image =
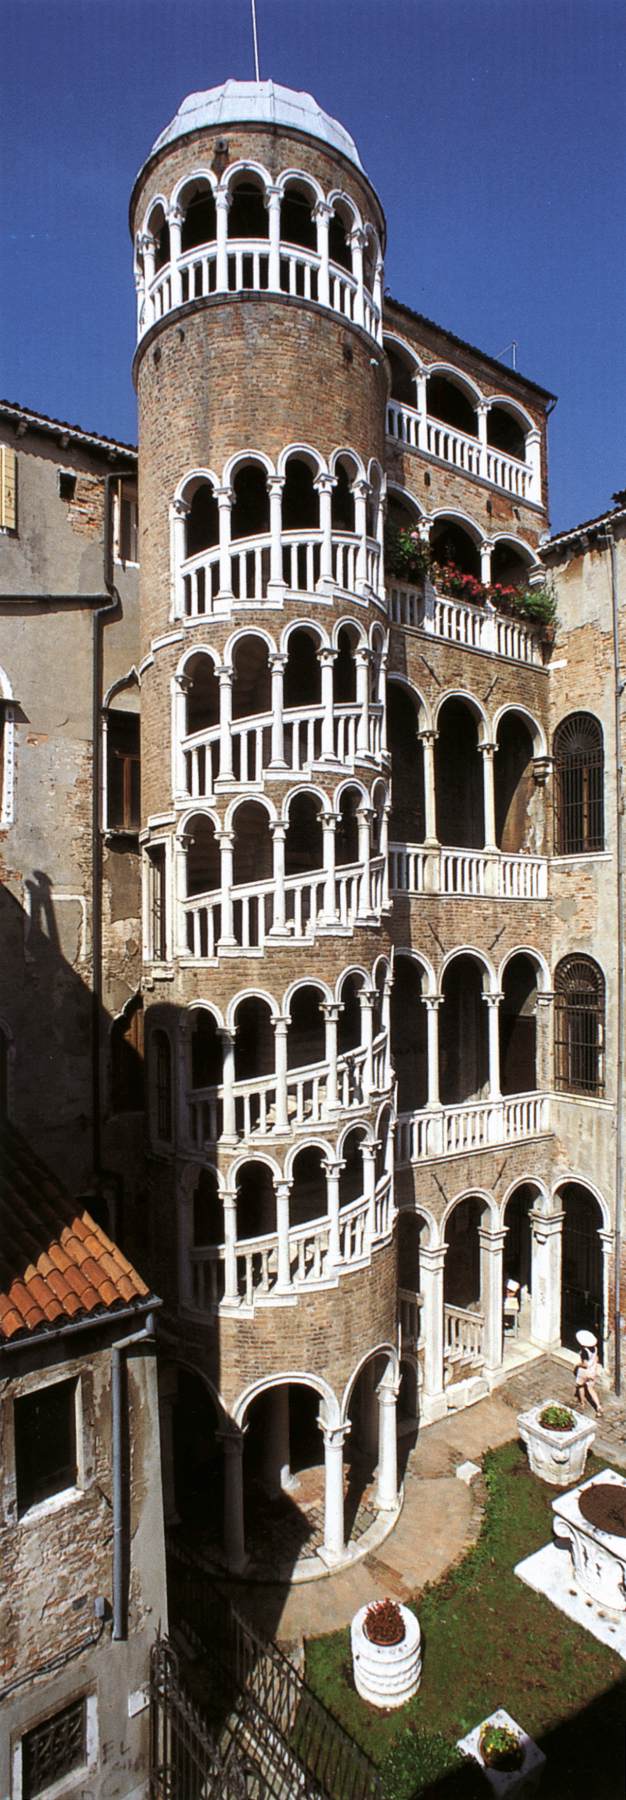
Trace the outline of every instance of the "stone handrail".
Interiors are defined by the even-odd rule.
[[[220,292],[232,293],[261,292],[269,295],[269,239],[228,239],[226,243],[226,283],[218,289],[217,242],[202,245],[185,252],[172,265],[168,262],[153,278],[144,296],[139,299],[138,338],[176,305]],[[319,303],[320,256],[316,252],[281,241],[279,254],[280,280],[279,292]],[[349,320],[357,322],[358,285],[354,275],[330,260],[328,266],[329,306]],[[363,286],[363,322],[366,330],[378,342],[382,341],[380,310],[370,291]]]
[[[444,1365],[464,1360],[483,1361],[484,1327],[484,1314],[444,1303]]]
[[[535,472],[531,464],[481,442],[476,438],[392,398],[387,405],[387,434],[397,442],[451,464],[465,473],[485,480],[520,499],[540,501]]]
[[[382,1177],[377,1186],[376,1201],[382,1229],[376,1227],[372,1246],[368,1241],[369,1201],[362,1196],[340,1210],[338,1220],[339,1255],[337,1262],[330,1260],[331,1222],[327,1215],[290,1229],[288,1235],[289,1287],[295,1290],[334,1282],[357,1265],[367,1262],[371,1249],[388,1236],[391,1227],[389,1177]],[[278,1284],[278,1237],[275,1232],[236,1242],[234,1251],[237,1270],[237,1291],[240,1303],[249,1307],[277,1296]],[[190,1253],[192,1304],[200,1310],[216,1307],[224,1296],[225,1245],[193,1247]]]
[[[271,538],[270,531],[232,540],[228,550],[230,593],[220,591],[220,548],[215,545],[184,558],[180,564],[178,580],[180,612],[188,620],[228,616],[233,607],[275,605],[275,596],[267,592],[271,571]],[[333,583],[349,593],[360,593],[364,587],[372,601],[381,604],[380,587],[381,556],[379,543],[369,538],[365,539],[365,574],[363,582],[357,573],[360,543],[356,534],[332,530],[330,543]],[[282,530],[280,541],[282,549],[282,578],[288,591],[315,593],[320,585],[322,562],[322,531],[318,528],[304,529]]]
[[[524,663],[543,666],[540,638],[525,622],[499,613],[488,601],[480,608],[460,598],[438,594],[428,582],[424,590],[391,577],[388,584],[388,600],[389,614],[393,623],[407,627],[418,628],[432,636],[473,649]]]
[[[495,897],[501,899],[544,899],[548,893],[548,859],[528,854],[453,848],[427,849],[419,845],[392,843],[389,847],[391,892],[428,893],[474,897]]]
[[[232,722],[229,729],[232,746],[233,777],[240,783],[260,782],[269,769],[272,755],[272,714],[268,712]],[[324,711],[320,705],[284,709],[284,761],[290,771],[298,773],[313,766],[321,758]],[[185,735],[180,742],[184,762],[185,791],[191,798],[207,798],[213,795],[220,768],[220,725]],[[335,758],[342,765],[359,761],[358,738],[359,708],[354,704],[334,704],[333,709],[333,745]],[[369,756],[381,760],[382,724],[382,707],[372,705],[369,710]]]
[[[400,1115],[397,1122],[396,1145],[396,1161],[399,1166],[440,1157],[460,1154],[492,1145],[512,1143],[518,1139],[544,1135],[550,1128],[550,1104],[548,1094],[533,1092],[494,1100],[462,1103],[430,1111],[425,1109]]]
[[[416,1349],[420,1340],[420,1314],[423,1303],[423,1298],[421,1294],[414,1291],[398,1287],[398,1308],[401,1350]]]
[[[285,933],[297,941],[305,937],[310,940],[322,925],[349,930],[359,921],[362,885],[365,879],[362,864],[350,864],[337,866],[334,885],[334,919],[326,920],[325,905],[327,879],[322,871],[285,878],[281,895],[285,911]],[[262,950],[272,929],[275,915],[276,887],[272,878],[254,883],[234,886],[230,891],[232,903],[234,938],[242,950]],[[187,953],[197,959],[216,958],[220,939],[223,909],[221,890],[182,899],[181,903],[186,920],[187,938]],[[384,884],[383,857],[370,860],[370,885],[373,910],[381,911]]]

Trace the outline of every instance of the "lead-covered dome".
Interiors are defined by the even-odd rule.
[[[292,90],[270,80],[255,82],[230,79],[219,86],[191,94],[184,98],[171,122],[159,136],[152,147],[151,155],[181,137],[200,129],[237,123],[271,124],[291,128],[320,140],[345,156],[361,170],[362,165],[355,143],[341,123],[326,113],[311,94]]]

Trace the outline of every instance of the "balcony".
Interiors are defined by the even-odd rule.
[[[336,1123],[339,1114],[367,1107],[373,1095],[380,1096],[391,1086],[387,1068],[387,1034],[383,1031],[374,1038],[371,1051],[363,1045],[337,1058],[335,1077],[327,1060],[287,1072],[281,1084],[276,1073],[232,1082],[229,1095],[230,1113],[229,1124],[234,1122],[234,1136],[241,1141],[268,1139],[278,1134],[306,1132],[313,1126]],[[224,1132],[224,1086],[192,1090],[188,1103],[188,1133],[191,1146],[200,1151],[213,1148]]]
[[[362,864],[346,865],[334,873],[331,894],[327,875],[322,871],[306,876],[287,876],[280,884],[272,879],[229,888],[226,902],[223,890],[195,895],[180,902],[185,934],[179,954],[198,960],[213,960],[225,949],[234,955],[239,951],[262,953],[268,940],[276,937],[312,942],[320,930],[349,934],[357,924],[368,924],[380,918],[384,903],[385,859],[379,855],[369,863],[369,884]],[[227,907],[232,919],[226,920]]]
[[[330,1214],[288,1231],[284,1263],[278,1232],[237,1242],[233,1247],[236,1292],[227,1296],[226,1245],[191,1250],[191,1307],[201,1313],[215,1310],[222,1304],[250,1313],[259,1307],[284,1304],[306,1291],[335,1287],[342,1278],[367,1265],[378,1248],[390,1240],[394,1216],[390,1176],[385,1174],[376,1184],[372,1200],[364,1196],[339,1211],[334,1227]]]
[[[538,459],[523,461],[495,448],[478,438],[441,421],[423,414],[405,403],[390,399],[387,409],[387,435],[397,444],[422,452],[457,469],[467,476],[484,480],[513,498],[541,505],[540,475]]]
[[[224,254],[218,254],[217,241],[186,252],[160,269],[157,274],[138,288],[138,339],[174,308],[200,298],[261,292],[270,296],[282,294],[326,305],[351,323],[361,325],[377,343],[383,341],[380,299],[343,267],[311,250],[284,243],[280,244],[278,269],[275,273],[268,238],[227,239]]]
[[[229,730],[232,752],[232,779],[235,783],[260,786],[270,771],[273,758],[272,736],[275,715],[269,712],[241,721],[231,721]],[[323,748],[325,709],[320,705],[282,709],[284,723],[281,768],[283,774],[309,773],[320,761],[329,762]],[[220,741],[222,735],[220,725],[184,736],[181,743],[181,785],[184,798],[212,799],[220,773]],[[365,753],[358,744],[361,709],[355,705],[334,704],[332,723],[333,737],[332,758],[343,768],[354,768],[364,755],[381,764],[383,706],[370,703],[368,708],[369,746]]]
[[[500,1099],[455,1104],[431,1111],[423,1110],[398,1116],[396,1138],[396,1162],[399,1167],[514,1143],[544,1135],[550,1130],[550,1097],[545,1093],[528,1093]]]
[[[498,612],[489,602],[482,606],[475,606],[464,600],[439,594],[428,584],[425,590],[391,579],[388,591],[389,616],[393,624],[420,630],[438,639],[473,650],[538,667],[544,666],[540,633],[520,620]]]
[[[229,546],[226,554],[227,572],[224,576],[224,558],[218,545],[181,561],[179,580],[180,593],[179,612],[184,619],[193,621],[210,617],[228,617],[233,607],[277,606],[276,584],[267,592],[272,576],[272,540],[269,533],[238,540]],[[364,592],[370,598],[380,597],[380,545],[373,539],[366,539],[363,571],[359,567],[361,544],[356,533],[332,532],[329,574],[323,579],[341,592],[352,595]],[[315,595],[322,583],[323,533],[318,528],[307,531],[286,531],[281,534],[278,582],[288,593]]]
[[[548,859],[527,854],[511,854],[501,851],[439,848],[433,849],[418,845],[391,843],[389,849],[389,876],[391,894],[431,895],[508,900],[542,900],[548,897]]]

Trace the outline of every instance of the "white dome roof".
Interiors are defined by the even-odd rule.
[[[339,122],[323,111],[311,94],[292,90],[268,80],[260,82],[229,80],[217,87],[188,95],[181,103],[175,116],[153,144],[152,153],[183,136],[198,129],[244,122],[287,126],[320,140],[340,152],[361,170],[362,166],[354,140]]]

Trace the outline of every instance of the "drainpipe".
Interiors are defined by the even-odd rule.
[[[125,1581],[126,1542],[124,1496],[123,1448],[125,1350],[140,1344],[155,1341],[155,1315],[150,1311],[143,1329],[114,1345],[111,1352],[112,1372],[112,1511],[113,1515],[112,1640],[125,1640],[127,1631]]]
[[[624,688],[620,659],[619,616],[616,542],[610,525],[604,528],[603,539],[609,550],[610,561],[613,646],[614,718],[616,769],[616,852],[617,874],[617,1026],[615,1169],[615,1184],[616,1202],[615,1225],[614,1313],[615,1321],[615,1393],[621,1395],[621,1287],[622,1205],[624,1170],[624,1033],[625,1015],[624,970],[625,947],[624,942],[625,912],[624,887],[624,865],[623,770],[621,732],[621,701]]]

